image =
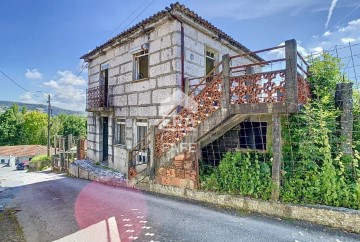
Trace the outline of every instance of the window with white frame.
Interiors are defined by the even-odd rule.
[[[148,50],[144,50],[134,54],[134,62],[133,79],[136,80],[144,79],[149,78],[149,55]]]
[[[216,58],[217,54],[216,51],[212,50],[213,49],[206,48],[205,53],[206,51],[205,60],[206,65],[205,67],[206,75],[210,73],[214,68],[216,63]]]
[[[143,164],[148,162],[148,150],[146,146],[147,140],[146,141],[146,136],[148,131],[147,122],[147,120],[142,119],[138,119],[136,123],[136,134],[137,140],[136,138],[136,143],[139,143],[140,150],[136,158],[136,163],[139,164]]]
[[[125,119],[118,119],[116,120],[115,131],[115,144],[120,145],[125,145]]]

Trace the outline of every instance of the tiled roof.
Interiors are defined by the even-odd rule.
[[[114,43],[118,39],[132,33],[142,26],[146,24],[150,24],[157,21],[173,11],[178,11],[193,20],[200,25],[208,29],[218,36],[219,38],[228,41],[232,45],[237,48],[245,52],[250,52],[250,50],[234,39],[216,27],[206,20],[201,17],[193,11],[182,5],[180,3],[176,2],[163,10],[143,20],[137,24],[114,37],[109,40],[108,41],[92,50],[88,53],[83,55],[80,59],[85,59],[89,57],[104,48]],[[251,56],[260,61],[263,61],[258,55],[252,54]]]
[[[47,154],[47,148],[46,146],[36,145],[20,145],[16,146],[0,146],[0,156],[8,156],[21,157],[25,157],[29,156],[30,157],[38,155],[42,155]]]

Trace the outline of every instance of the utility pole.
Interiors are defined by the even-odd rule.
[[[47,156],[50,157],[50,122],[51,110],[50,95],[49,93],[48,96],[48,120],[47,135]]]

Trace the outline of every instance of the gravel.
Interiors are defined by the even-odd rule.
[[[84,170],[85,170],[94,174],[95,180],[105,183],[112,182],[116,181],[122,183],[126,182],[126,177],[125,173],[114,171],[106,167],[100,165],[96,165],[90,161],[88,160],[77,160],[73,162],[73,165],[75,165]]]

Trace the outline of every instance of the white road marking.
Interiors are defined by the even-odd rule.
[[[154,236],[156,234],[152,233],[146,233],[145,236]]]
[[[132,219],[124,219],[121,221],[130,221]]]
[[[150,229],[152,227],[148,227],[144,226],[141,228],[146,229]]]
[[[147,221],[139,221],[139,223],[147,223]]]
[[[138,216],[135,218],[144,218],[144,216]]]
[[[137,211],[139,209],[130,209],[133,211]]]
[[[138,239],[138,237],[129,236],[131,237],[128,238],[134,240]]]
[[[124,227],[130,227],[134,225],[131,224],[125,224]]]
[[[126,230],[126,232],[131,233],[135,232],[135,230]]]

